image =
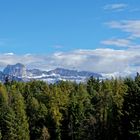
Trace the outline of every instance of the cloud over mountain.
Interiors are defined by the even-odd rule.
[[[111,49],[99,48],[101,49],[85,50],[76,50],[69,52],[60,52],[54,53],[50,55],[43,55],[45,56],[39,55],[15,55],[17,54],[12,55],[8,55],[0,54],[0,66],[3,67],[7,65],[8,64],[14,64],[19,62],[24,64],[28,67],[37,68],[39,68],[43,70],[48,70],[53,69],[59,67],[70,68],[68,69],[86,70],[101,73],[105,73],[124,72],[135,72],[139,71],[140,73],[140,52],[139,54],[140,49],[135,49],[119,50]]]

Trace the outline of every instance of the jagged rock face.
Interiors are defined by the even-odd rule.
[[[18,63],[14,65],[6,65],[8,66],[4,69],[3,73],[5,74],[14,76],[19,77],[26,77],[26,67],[22,64]]]

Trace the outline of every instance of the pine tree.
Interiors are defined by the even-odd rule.
[[[23,140],[29,140],[29,127],[26,114],[25,110],[25,106],[23,97],[22,96],[19,92],[14,89],[12,89],[10,94],[12,95],[12,99],[11,104],[13,110],[15,114],[15,119],[16,131],[16,135],[17,135],[15,139],[21,140],[25,139]]]
[[[7,109],[3,111],[5,111],[5,113],[3,119],[3,124],[4,128],[3,135],[3,140],[15,140],[17,138],[16,129],[16,125],[15,114],[11,107],[7,107]]]
[[[41,102],[40,102],[34,97],[32,97],[28,99],[26,111],[27,111],[27,114],[29,118],[29,119],[28,123],[29,121],[30,137],[31,139],[38,140],[42,134],[42,127],[46,125],[47,123],[48,110],[45,105]]]
[[[122,121],[122,126],[123,138],[128,139],[132,139],[139,140],[140,138],[140,114],[139,110],[140,106],[140,77],[138,74],[137,77],[136,76],[135,81],[132,79],[127,79],[126,78],[125,83],[128,87],[128,89],[125,95],[124,96],[123,112]]]

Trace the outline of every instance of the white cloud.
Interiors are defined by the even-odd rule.
[[[128,48],[131,49],[129,48],[136,49],[140,49],[140,45],[133,42],[132,40],[128,39],[119,39],[115,38],[117,39],[110,39],[101,41],[100,43],[106,46],[110,46],[124,48]]]
[[[107,24],[110,28],[119,29],[124,32],[126,32],[130,34],[129,37],[131,39],[140,38],[140,20],[123,20],[121,21],[112,21],[107,23]]]
[[[110,45],[108,46],[112,45],[110,46],[124,47],[130,47],[131,43],[131,41],[127,39],[109,39],[107,40],[101,41],[101,44],[106,45]]]
[[[78,70],[86,70],[101,73],[122,73],[126,72],[128,73],[140,71],[140,49],[132,49],[122,50],[106,49],[100,48],[102,49],[84,50],[76,50],[69,52],[63,52],[55,53],[51,55],[37,56],[39,55],[26,55],[26,54],[21,56],[17,55],[8,55],[0,54],[0,66],[3,67],[7,65],[8,64],[14,64],[18,62],[22,63],[26,65],[31,68],[38,68],[44,70],[55,69],[53,68],[60,67],[72,69],[74,68]]]
[[[3,54],[7,56],[8,55],[13,55],[15,54],[11,52],[9,53],[5,53]]]
[[[104,6],[104,10],[108,10],[119,11],[123,11],[127,6],[127,4],[121,3],[117,3],[113,4],[108,4]]]

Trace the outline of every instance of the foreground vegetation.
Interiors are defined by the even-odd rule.
[[[86,83],[82,83],[78,84],[70,82],[64,82],[62,81],[56,84],[51,84],[49,85],[41,81],[32,81],[27,83],[15,82],[10,82],[6,81],[5,84],[0,84],[0,139],[3,140],[50,140],[117,140],[123,139],[128,140],[140,140],[140,110],[139,112],[140,104],[140,77],[138,73],[135,79],[125,78],[127,79],[114,79],[110,80],[100,81],[91,77]]]

